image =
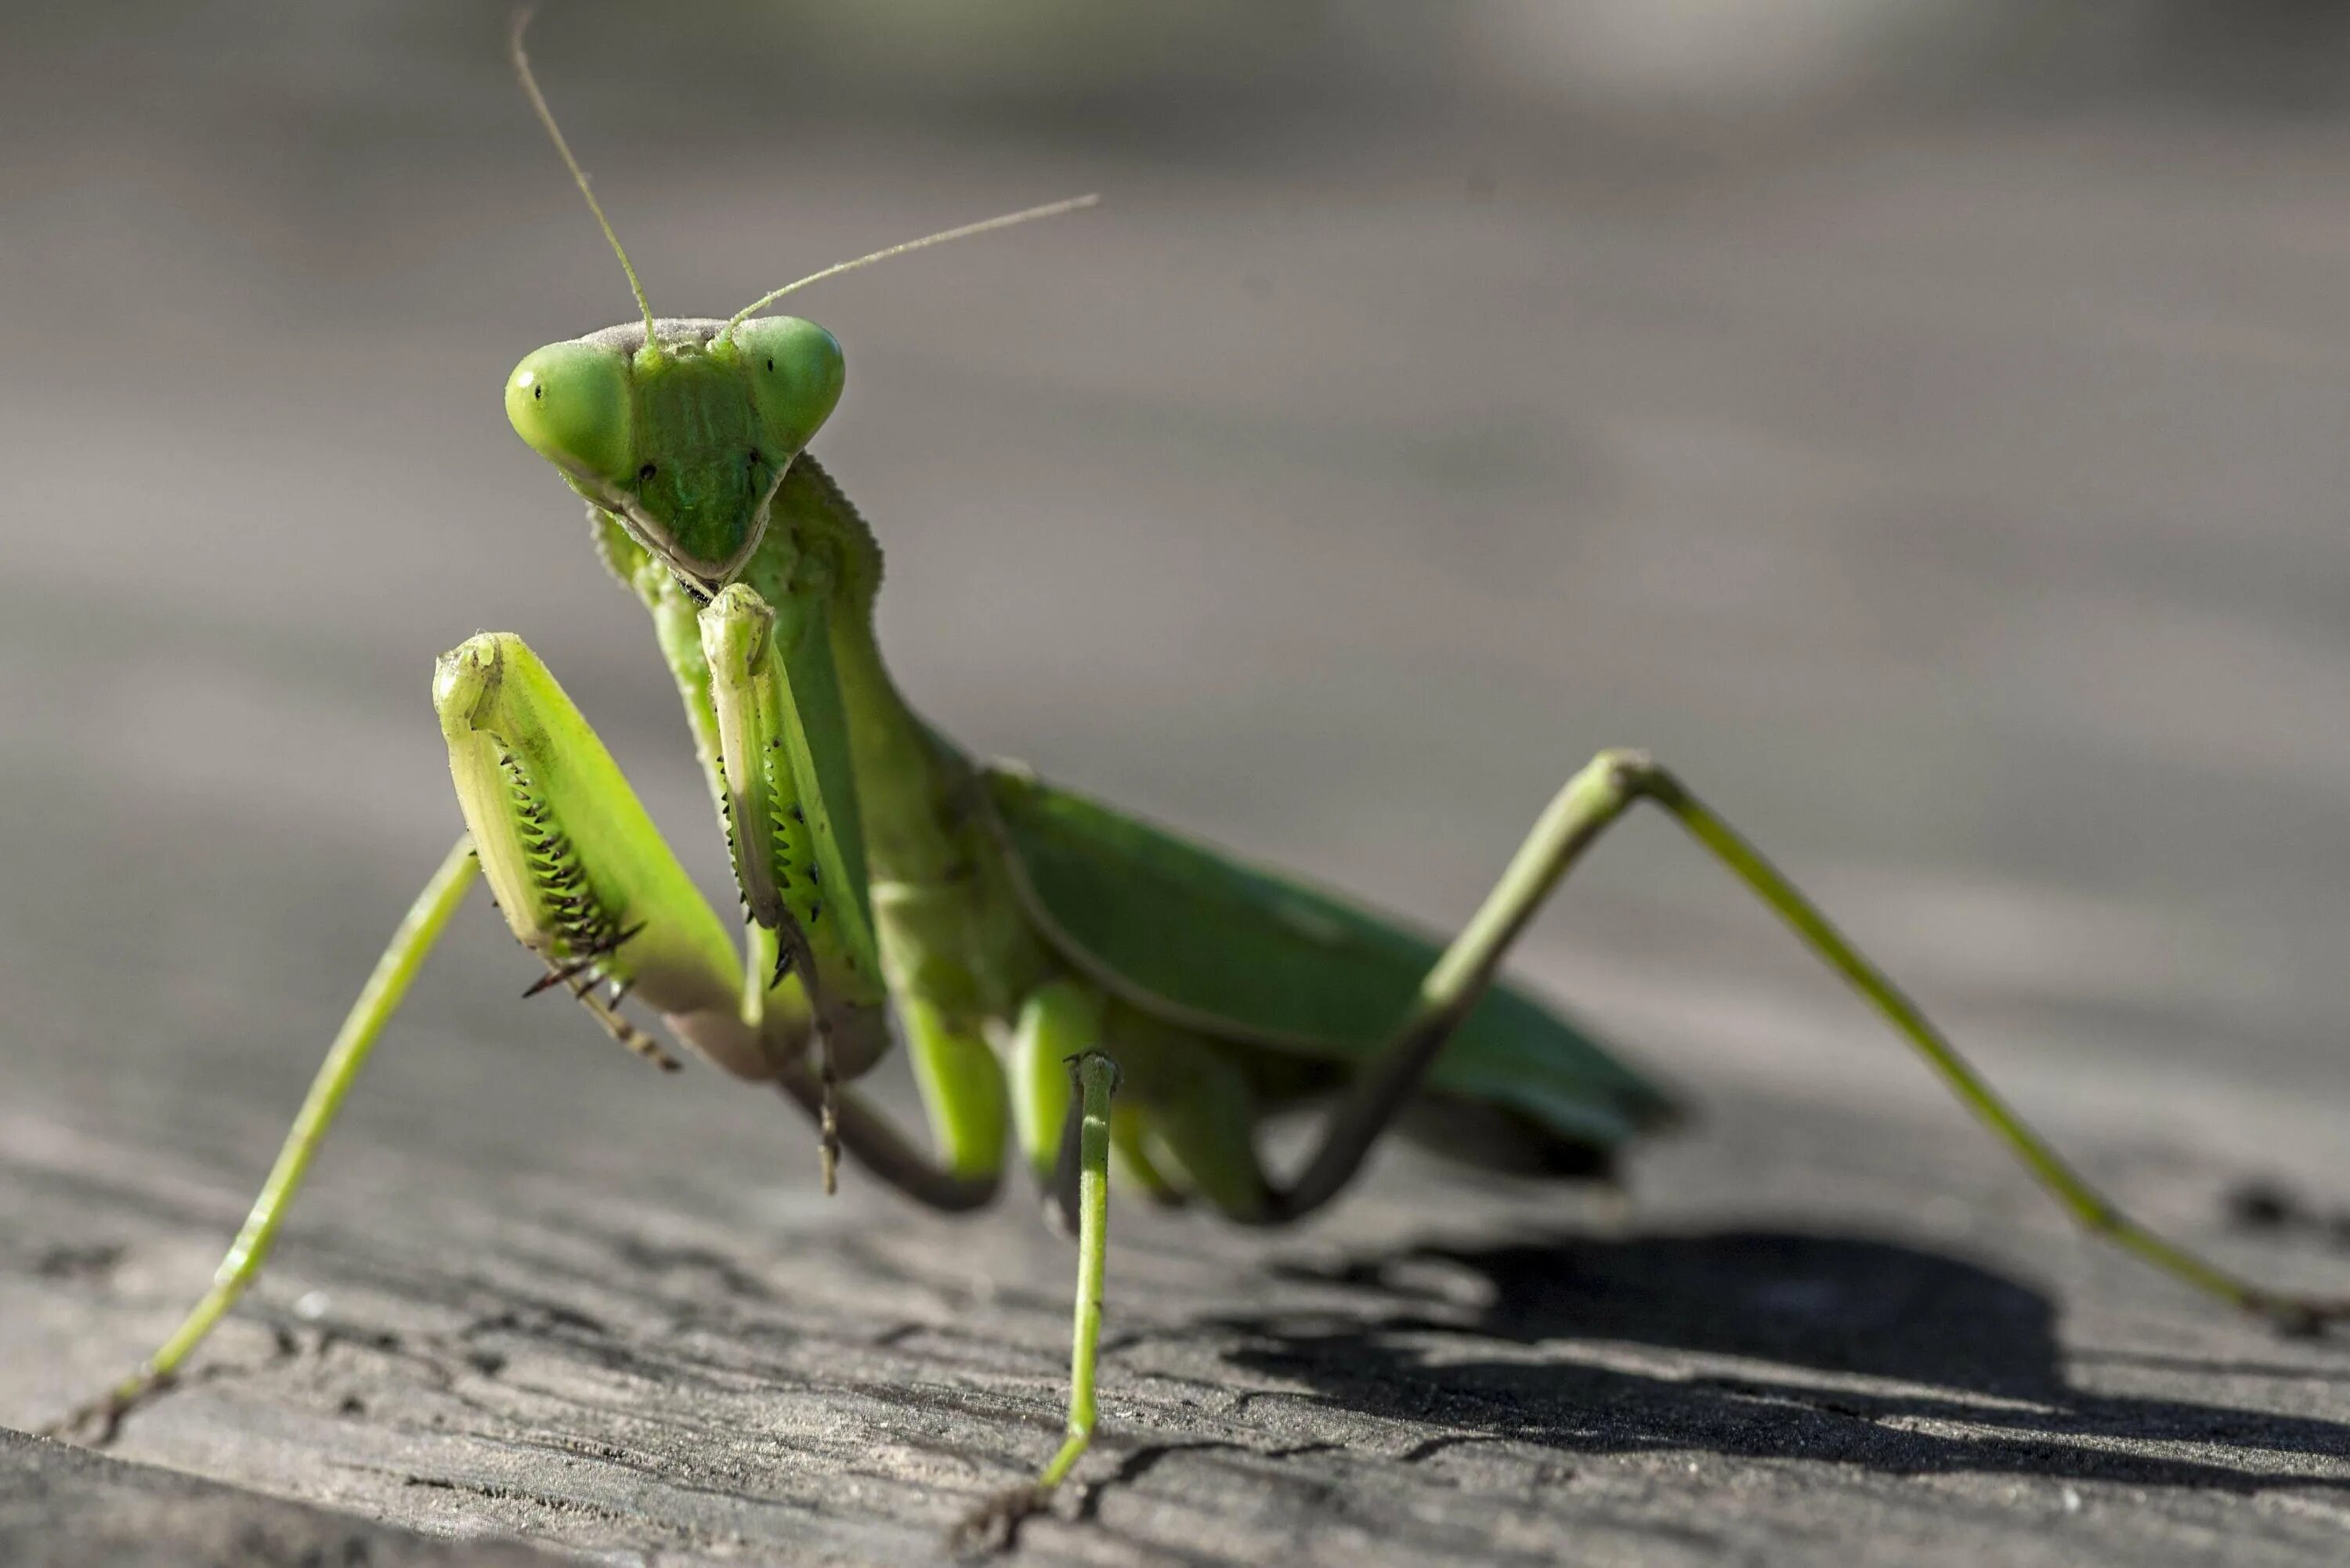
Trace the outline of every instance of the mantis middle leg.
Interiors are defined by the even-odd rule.
[[[1040,987],[1022,1007],[1011,1055],[1015,1116],[1025,1155],[1040,1176],[1050,1169],[1054,1200],[1074,1220],[1079,1255],[1072,1327],[1070,1391],[1064,1441],[1035,1480],[987,1499],[960,1523],[952,1536],[957,1544],[973,1544],[993,1536],[1006,1545],[1021,1520],[1043,1508],[1090,1446],[1097,1417],[1096,1390],[1106,1267],[1112,1106],[1119,1073],[1111,1059],[1098,1049],[1106,1004],[1101,995],[1078,981],[1060,981]]]
[[[733,942],[677,863],[605,749],[542,664],[518,639],[484,634],[442,659],[435,675],[434,696],[467,828],[400,924],[328,1050],[264,1187],[203,1298],[162,1345],[126,1378],[58,1425],[109,1438],[124,1415],[162,1387],[253,1282],[276,1240],[291,1200],[372,1048],[477,875],[485,872],[511,928],[614,1035],[656,1062],[666,1059],[596,988],[638,986],[683,1035],[744,1076],[774,1077],[773,1060],[760,1033],[743,1024]],[[787,1000],[770,1012],[772,1038],[784,1041],[795,1018]]]
[[[262,1189],[203,1295],[161,1347],[103,1395],[73,1411],[50,1428],[57,1436],[92,1428],[101,1443],[111,1438],[124,1415],[172,1381],[181,1365],[242,1296],[260,1269],[276,1238],[287,1203],[306,1175],[312,1158],[382,1031],[476,877],[478,866],[470,836],[461,836],[403,918],[330,1046]]]

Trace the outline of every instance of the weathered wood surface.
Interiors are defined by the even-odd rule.
[[[290,1503],[161,1467],[124,1463],[84,1448],[0,1432],[0,1559],[17,1568],[145,1568],[151,1564],[234,1564],[245,1568],[552,1568],[570,1556],[482,1538],[456,1542],[357,1518],[348,1511]]]
[[[1627,1229],[1563,1222],[1525,1197],[1387,1178],[1319,1236],[1263,1245],[1155,1217],[1121,1226],[1107,1360],[1107,1438],[1060,1517],[1030,1525],[1022,1548],[1036,1563],[1284,1561],[1317,1563],[1794,1561],[1828,1547],[1846,1561],[2313,1563],[2338,1559],[2350,1459],[2339,1351],[2272,1340],[2076,1247],[1961,1137],[1752,1102],[1708,1153],[1669,1160]],[[464,1192],[432,1201],[460,1233],[437,1250],[416,1179],[393,1179],[418,1198],[388,1213],[359,1193],[323,1194],[261,1306],[224,1331],[203,1376],[130,1425],[124,1454],[431,1532],[524,1533],[621,1562],[929,1561],[957,1511],[1047,1452],[1056,1426],[1067,1257],[1019,1216],[954,1227],[862,1198],[725,1224],[619,1190],[547,1190],[494,1220]],[[217,1211],[57,1164],[10,1173],[9,1204],[40,1237],[108,1237],[119,1261],[51,1251],[11,1271],[8,1312],[45,1353],[10,1378],[32,1407],[71,1393],[160,1326],[199,1273]],[[2189,1158],[2115,1161],[2132,1197],[2193,1192],[2220,1173]],[[52,1527],[115,1533],[112,1509],[81,1506]]]
[[[1463,109],[1318,101],[1197,143],[868,123],[853,135],[710,118],[605,136],[583,92],[566,105],[662,308],[708,309],[836,255],[979,213],[1100,185],[1114,201],[1087,220],[846,281],[807,305],[851,346],[854,389],[826,453],[892,550],[885,631],[917,701],[972,742],[1440,920],[1464,912],[1554,783],[1602,742],[1652,744],[1819,890],[2116,1196],[2250,1270],[2350,1289],[2350,1260],[2317,1231],[2231,1232],[2222,1196],[2256,1174],[2350,1198],[2350,743],[2342,420],[2350,377],[2350,141],[2336,126],[2124,114],[1667,150]],[[374,945],[457,826],[422,693],[431,655],[484,625],[518,629],[551,658],[713,889],[723,871],[664,679],[556,483],[500,428],[494,389],[520,351],[621,313],[611,266],[493,70],[394,106],[268,56],[111,57],[109,107],[5,50],[8,213],[0,275],[0,421],[16,452],[0,530],[0,1423],[37,1425],[150,1346],[201,1287]],[[1116,1216],[1102,1444],[1025,1553],[1044,1563],[2337,1563],[2350,1544],[2350,1351],[2270,1337],[2075,1237],[1871,1023],[1652,825],[1607,847],[1520,966],[1690,1088],[1702,1121],[1639,1160],[1623,1215],[1394,1156],[1325,1223],[1265,1238],[1125,1207]],[[608,1563],[926,1562],[959,1511],[1045,1455],[1058,1426],[1071,1257],[1021,1203],[962,1224],[911,1213],[858,1182],[818,1199],[812,1137],[784,1106],[701,1073],[661,1081],[551,1000],[516,1002],[530,968],[477,907],[381,1049],[257,1297],[98,1468],[41,1447],[0,1448],[0,1557],[227,1562],[245,1539],[429,1562],[396,1533],[516,1537]]]

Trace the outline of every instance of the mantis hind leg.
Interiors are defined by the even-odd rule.
[[[1512,943],[1581,855],[1633,804],[1647,799],[1669,815],[1884,1017],[1926,1060],[1959,1100],[2078,1221],[2178,1280],[2294,1330],[2312,1330],[2350,1315],[2350,1301],[2310,1299],[2274,1292],[2229,1272],[2146,1227],[2098,1193],[2019,1116],[1895,983],[1849,941],[1795,886],[1666,770],[1641,753],[1612,750],[1599,754],[1555,795],[1481,909],[1422,980],[1417,1003],[1380,1057],[1357,1082],[1328,1123],[1317,1151],[1293,1183],[1274,1190],[1268,1219],[1293,1220],[1324,1204],[1349,1181],[1377,1136],[1394,1119],[1451,1033],[1478,1000]]]

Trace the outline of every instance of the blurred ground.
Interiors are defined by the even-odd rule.
[[[915,701],[966,742],[1439,922],[1463,916],[1555,784],[1602,743],[1651,745],[1814,888],[2093,1174],[2148,1216],[2267,1276],[2344,1287],[2350,1254],[2226,1231],[2221,1194],[2256,1173],[2349,1195],[2350,728],[2343,390],[2350,382],[2350,120],[2276,75],[1839,112],[1833,72],[1740,119],[1544,99],[1523,71],[1428,70],[1258,29],[1222,54],[1213,27],[1027,80],[1014,49],[960,72],[849,34],[755,32],[731,62],[650,38],[622,13],[552,13],[536,48],[550,91],[663,311],[719,312],[827,261],[948,223],[1093,188],[1100,212],[845,278],[804,301],[849,347],[851,392],[820,451],[890,549],[884,633]],[[496,388],[525,349],[625,315],[621,281],[497,65],[496,18],[380,7],[296,27],[217,5],[102,37],[46,13],[0,60],[0,423],[13,462],[0,515],[0,1424],[35,1426],[150,1346],[199,1289],[386,929],[459,826],[424,694],[432,656],[484,626],[522,631],[560,671],[713,891],[724,867],[665,675],[557,482],[502,428]],[[1680,844],[1647,824],[1607,846],[1518,965],[1699,1099],[1703,1123],[1639,1159],[1627,1218],[1395,1156],[1326,1223],[1270,1239],[1121,1211],[1113,1254],[1105,1438],[1073,1500],[1025,1542],[1040,1561],[2337,1563],[2350,1530],[2350,1357],[2272,1338],[2080,1241],[1846,999]],[[131,1423],[118,1458],[435,1534],[517,1533],[613,1562],[920,1561],[966,1501],[1033,1466],[1057,1428],[1068,1258],[1022,1204],[956,1225],[862,1190],[817,1199],[811,1138],[784,1107],[700,1072],[660,1082],[555,1003],[515,1001],[531,966],[476,907],[371,1065],[255,1303],[218,1336],[207,1376]],[[183,1484],[139,1469],[43,1490],[20,1448],[0,1508],[9,1561],[92,1561],[109,1487]],[[702,6],[679,26],[706,47],[726,13]]]

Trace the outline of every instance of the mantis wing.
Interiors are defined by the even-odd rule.
[[[1441,944],[1385,918],[1007,767],[987,773],[987,795],[1023,900],[1052,944],[1093,979],[1142,1010],[1205,1033],[1311,1058],[1351,1064],[1368,1062],[1388,1040]],[[1674,1117],[1669,1098],[1555,1012],[1515,989],[1495,982],[1446,1045],[1427,1082],[1438,1094],[1510,1108],[1567,1142],[1608,1147]]]

